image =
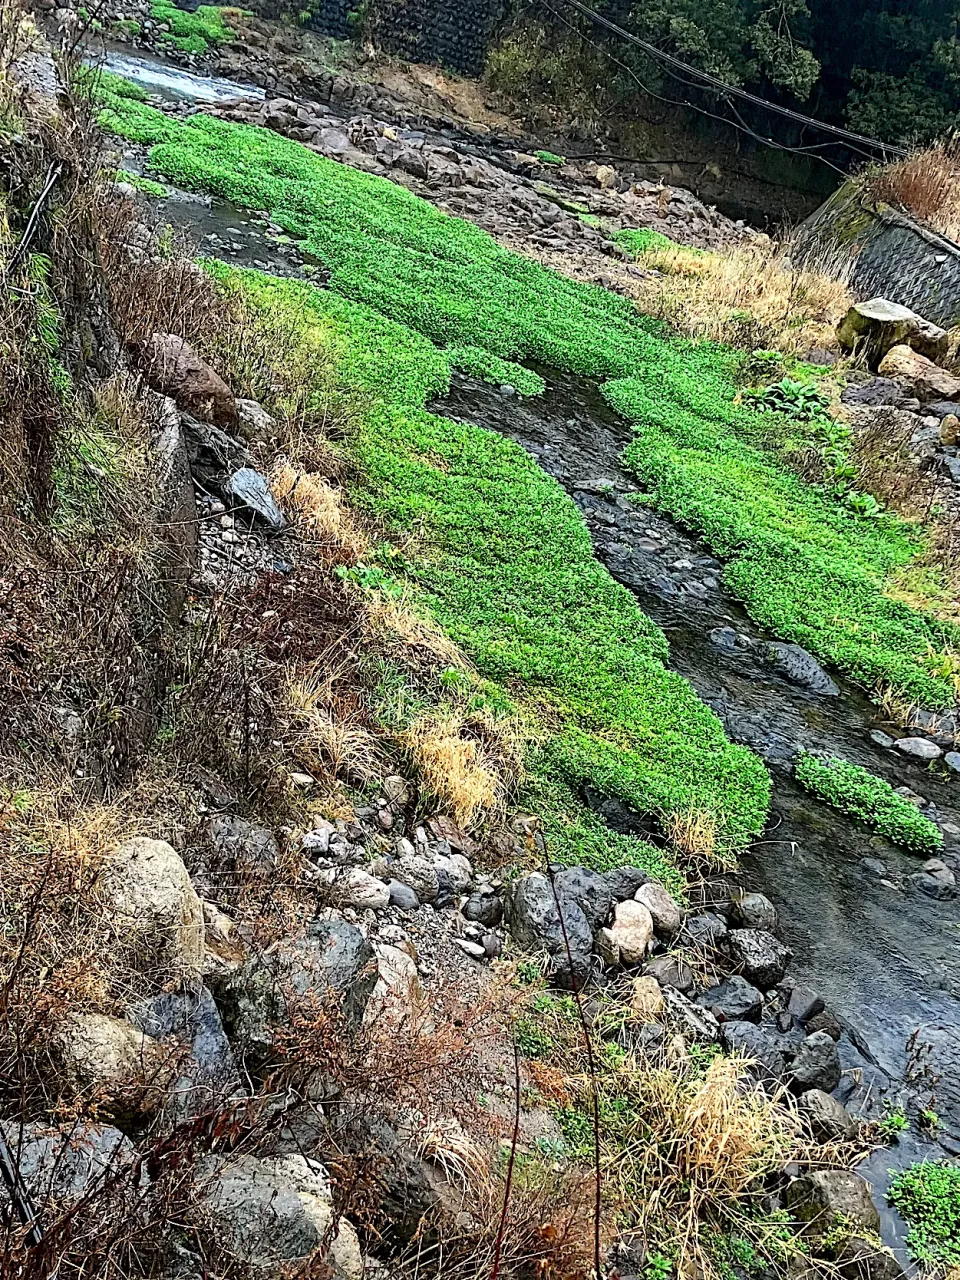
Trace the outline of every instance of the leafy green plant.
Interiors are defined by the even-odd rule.
[[[882,1136],[889,1141],[895,1141],[899,1135],[909,1129],[909,1119],[901,1106],[895,1106],[887,1109],[885,1114],[879,1122],[877,1126]]]
[[[538,150],[534,152],[537,159],[544,165],[557,166],[562,166],[566,164],[566,158],[548,150]]]
[[[778,351],[759,348],[746,354],[742,359],[739,371],[739,379],[745,384],[752,387],[769,385],[783,376],[784,356]]]
[[[911,1226],[906,1241],[911,1253],[917,1261],[934,1265],[942,1264],[948,1267],[960,1265],[960,1166],[942,1161],[923,1161],[898,1174],[891,1183],[887,1196]]]
[[[613,235],[612,239],[635,258],[639,259],[646,253],[653,251],[677,249],[681,246],[662,233],[649,228],[624,229],[617,232]]]
[[[901,796],[884,780],[853,764],[834,757],[822,758],[803,752],[796,761],[795,772],[798,780],[810,791],[835,807],[861,820],[889,839],[918,852],[934,852],[942,848],[943,838],[938,827]]]
[[[172,0],[152,0],[151,15],[156,22],[166,24],[171,30],[161,33],[161,39],[185,53],[203,54],[212,46],[230,42],[236,38],[236,32],[229,20],[249,15],[247,11],[227,6],[200,5],[194,12],[188,12],[177,7]]]
[[[444,352],[453,368],[457,368],[470,375],[495,385],[512,385],[521,396],[533,396],[542,394],[545,388],[544,380],[540,375],[514,362],[505,360],[479,347],[471,346],[447,347]]]
[[[823,414],[829,402],[814,384],[799,382],[784,376],[780,381],[757,390],[748,390],[743,393],[743,402],[756,410],[778,412],[799,420],[808,422]]]

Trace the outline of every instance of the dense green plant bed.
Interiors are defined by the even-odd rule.
[[[960,1266],[960,1166],[942,1161],[923,1161],[898,1174],[891,1184],[887,1197],[910,1224],[907,1244],[914,1258],[923,1263],[950,1268]]]
[[[180,186],[212,192],[249,208],[263,209],[330,269],[332,289],[379,311],[444,347],[477,349],[505,360],[535,359],[566,370],[615,382],[605,388],[611,403],[632,420],[637,436],[626,457],[658,505],[698,532],[729,562],[727,580],[761,623],[811,649],[869,687],[887,686],[931,707],[948,705],[954,698],[951,649],[960,632],[882,594],[892,573],[911,561],[921,546],[915,531],[890,517],[866,518],[835,497],[791,474],[769,443],[777,415],[738,404],[735,377],[740,359],[728,349],[669,338],[658,324],[641,316],[629,301],[603,289],[569,280],[501,247],[476,226],[448,216],[394,183],[330,161],[270,132],[197,115],[178,122],[139,102],[106,92],[103,124],[135,140],[149,143],[152,169]]]
[[[337,350],[339,383],[362,408],[361,423],[348,444],[356,467],[352,498],[405,543],[403,556],[383,554],[381,569],[408,584],[485,677],[506,689],[537,697],[550,708],[551,732],[532,767],[552,798],[556,836],[570,860],[611,858],[600,846],[599,831],[569,790],[585,782],[661,818],[698,811],[711,816],[721,847],[741,844],[763,826],[770,784],[762,765],[747,749],[729,744],[718,721],[685,680],[665,668],[666,638],[593,555],[589,534],[574,503],[522,448],[494,433],[427,412],[422,406],[442,389],[449,374],[447,356],[423,336],[357,303],[300,282],[275,279],[217,264],[207,264],[218,279],[274,313],[284,306],[320,325],[323,341]],[[650,845],[624,837],[617,859],[644,859],[644,864],[668,874],[669,866]]]
[[[212,46],[229,42],[236,39],[236,32],[227,20],[232,16],[237,17],[244,15],[245,11],[232,7],[201,5],[192,13],[179,8],[170,0],[152,0],[151,15],[156,22],[166,24],[171,30],[161,34],[161,39],[185,53],[203,54]]]
[[[917,811],[915,807],[896,793],[888,783],[859,766],[834,758],[820,758],[810,754],[802,754],[798,759],[795,768],[797,778],[808,790],[842,811],[864,822],[889,839],[918,852],[934,852],[942,847],[942,834],[936,825]]]

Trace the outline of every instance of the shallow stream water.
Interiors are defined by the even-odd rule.
[[[960,1028],[960,909],[955,901],[934,901],[916,890],[906,880],[922,861],[812,798],[793,781],[791,764],[798,747],[829,752],[864,766],[897,786],[906,785],[937,807],[949,850],[960,850],[960,779],[922,766],[872,742],[870,729],[894,729],[859,690],[831,671],[840,694],[820,695],[790,682],[744,644],[725,649],[711,637],[723,626],[754,640],[776,639],[756,626],[723,587],[722,566],[697,539],[636,499],[638,483],[618,462],[631,433],[590,383],[541,369],[548,383],[545,396],[524,401],[462,376],[436,410],[508,436],[528,450],[569,492],[586,518],[598,557],[666,632],[673,665],[720,716],[730,737],[759,753],[775,780],[768,829],[741,857],[745,883],[768,894],[780,911],[783,936],[796,953],[790,972],[819,992],[848,1030],[840,1044],[845,1065],[863,1098],[873,1093],[895,1099],[908,1064],[908,1038],[927,1023]],[[221,202],[175,196],[160,205],[160,215],[185,229],[204,252],[290,274],[298,270],[296,254],[272,241],[252,215]],[[157,60],[110,52],[105,65],[169,97],[212,103],[236,96],[262,96],[262,91],[190,73]],[[861,1170],[883,1191],[892,1170],[943,1151],[912,1133],[897,1146],[876,1152]],[[905,1260],[902,1248],[905,1225],[879,1195],[884,1237]]]

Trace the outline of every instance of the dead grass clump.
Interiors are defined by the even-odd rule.
[[[960,137],[953,135],[877,170],[867,178],[866,190],[872,197],[903,209],[947,237],[957,240],[960,234]]]
[[[695,809],[671,812],[665,823],[665,833],[671,845],[687,858],[701,863],[712,868],[730,868],[736,864],[732,852],[722,850],[718,843],[716,817],[706,811]]]
[[[377,735],[371,727],[367,710],[361,701],[351,694],[346,696],[342,684],[351,664],[345,659],[341,666],[320,664],[291,678],[287,686],[286,703],[291,720],[296,752],[305,764],[318,775],[364,783],[381,775],[384,767],[384,755]]]
[[[801,356],[814,347],[835,347],[835,325],[853,300],[842,275],[794,266],[789,243],[772,244],[765,239],[733,246],[719,254],[678,247],[651,248],[643,253],[643,265],[663,274],[639,282],[637,297],[641,306],[689,336],[748,349],[770,349]]]
[[[367,604],[367,625],[371,635],[417,667],[447,669],[453,669],[470,674],[472,667],[462,650],[446,635],[436,622],[417,613],[405,598],[377,593],[369,598]]]
[[[369,553],[370,545],[367,536],[358,526],[341,490],[332,486],[324,476],[295,468],[286,460],[279,460],[271,474],[271,486],[278,501],[288,510],[296,513],[303,531],[326,558],[342,563],[355,563]]]

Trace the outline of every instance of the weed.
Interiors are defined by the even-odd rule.
[[[878,1130],[887,1141],[896,1141],[899,1135],[909,1129],[909,1119],[901,1106],[886,1108],[883,1118],[878,1122]]]
[[[910,1225],[907,1244],[913,1257],[923,1263],[951,1267],[960,1265],[960,1167],[943,1161],[923,1161],[898,1174],[893,1180],[887,1194],[889,1200],[899,1210]]]
[[[237,38],[237,32],[232,24],[243,17],[249,16],[248,12],[237,8],[201,5],[192,12],[182,10],[169,0],[152,0],[151,15],[155,22],[166,25],[170,30],[161,33],[161,39],[184,53],[199,54],[206,53],[210,47],[230,42]]]
[[[797,778],[809,790],[837,808],[861,820],[891,840],[919,852],[936,852],[942,847],[943,837],[938,827],[894,791],[888,783],[856,765],[834,758],[820,758],[809,753],[799,755],[795,768]]]
[[[560,167],[566,164],[566,158],[547,150],[539,150],[533,153],[539,161],[545,165]]]

